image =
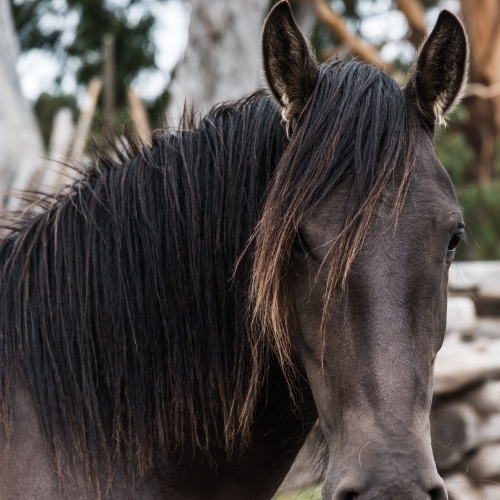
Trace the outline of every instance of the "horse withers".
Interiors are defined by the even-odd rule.
[[[278,3],[267,17],[262,38],[264,69],[271,96],[260,91],[238,102],[218,106],[198,122],[156,134],[152,147],[130,145],[130,152],[101,158],[71,186],[36,213],[18,219],[0,245],[0,472],[1,500],[96,499],[254,500],[271,499],[317,419],[328,450],[322,498],[326,500],[445,500],[447,495],[432,458],[429,428],[433,364],[444,337],[448,269],[465,229],[452,184],[434,152],[434,128],[458,100],[466,79],[468,53],[466,36],[458,19],[444,10],[419,53],[404,90],[386,74],[360,62],[329,61],[318,66],[285,1]]]

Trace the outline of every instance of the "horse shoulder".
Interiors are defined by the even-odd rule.
[[[14,392],[12,411],[12,427],[8,436],[4,427],[0,427],[0,500],[94,500],[93,495],[86,486],[83,475],[78,479],[73,473],[64,475],[65,485],[61,483],[60,479],[52,464],[45,440],[38,421],[32,396],[28,388],[20,383]],[[160,500],[181,498],[174,495],[165,496],[165,492],[161,490],[161,483],[155,475],[146,478],[138,484],[136,491],[131,491],[123,479],[123,475],[118,472],[108,495],[103,495],[102,500]],[[64,464],[63,469],[70,470]]]

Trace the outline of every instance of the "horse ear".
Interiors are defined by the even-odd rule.
[[[445,123],[445,115],[450,112],[459,101],[466,86],[469,61],[469,53],[467,36],[461,23],[456,16],[444,9],[440,14],[433,30],[428,38],[420,48],[405,91],[426,124],[433,130],[436,122],[441,125]]]
[[[318,65],[307,41],[297,24],[293,16],[290,5],[287,1],[281,1],[270,12],[265,22],[262,37],[262,48],[264,71],[269,88],[283,108],[283,117],[288,121],[299,118],[308,99],[314,90],[319,74]]]

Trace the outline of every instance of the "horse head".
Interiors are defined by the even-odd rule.
[[[466,81],[468,58],[467,37],[455,15],[443,10],[432,33],[419,51],[406,88],[402,89],[383,72],[359,62],[343,64],[335,60],[318,65],[286,2],[280,2],[269,15],[263,31],[264,70],[268,85],[282,110],[290,142],[280,162],[258,229],[252,291],[256,313],[269,333],[285,370],[295,363],[304,371],[311,387],[329,454],[322,497],[329,500],[402,499],[447,499],[447,493],[433,461],[429,428],[434,361],[444,339],[448,272],[456,247],[464,234],[464,223],[452,184],[434,150],[434,128],[457,101]]]

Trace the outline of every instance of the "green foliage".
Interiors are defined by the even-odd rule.
[[[167,89],[154,100],[144,102],[148,116],[151,128],[153,131],[165,126],[165,111],[168,107],[171,95]],[[109,144],[108,132],[104,133],[107,128],[103,109],[100,108],[96,110],[93,120],[92,141],[92,147],[96,150],[107,148]],[[122,133],[125,128],[134,136],[135,132],[135,128],[129,111],[127,107],[120,107],[117,111],[113,125],[114,129],[118,135]]]
[[[34,49],[47,50],[54,54],[61,65],[54,89],[50,93],[40,97],[36,107],[37,114],[45,139],[52,123],[45,121],[52,117],[51,113],[42,110],[57,106],[63,95],[61,84],[63,76],[69,67],[73,68],[77,83],[84,87],[93,76],[102,75],[102,43],[104,34],[112,34],[115,39],[115,88],[117,119],[128,115],[126,111],[125,90],[140,73],[157,69],[155,61],[155,49],[152,38],[155,19],[152,12],[153,0],[124,0],[117,3],[105,0],[11,0],[15,24],[18,34],[21,50],[25,52]]]
[[[58,110],[63,107],[68,107],[73,111],[73,115],[76,120],[78,108],[75,96],[62,94],[57,94],[53,95],[46,93],[42,93],[35,103],[34,109],[40,125],[40,128],[45,145],[48,146],[52,127],[52,123],[55,115]]]
[[[464,182],[466,168],[474,160],[474,153],[466,141],[464,134],[452,133],[444,133],[436,146],[438,156],[448,172],[452,180],[455,185],[462,185]]]
[[[127,11],[132,5],[137,4],[137,0],[130,0],[125,7],[110,9],[103,0],[87,0],[83,2],[72,0],[67,0],[70,9],[78,9],[81,15],[73,43],[67,47],[68,56],[75,57],[81,61],[81,65],[76,74],[78,83],[87,83],[95,74],[100,74],[102,65],[101,50],[102,38],[105,33],[113,34],[115,39],[116,89],[117,103],[119,107],[125,104],[125,89],[140,72],[157,68],[154,57],[155,51],[151,38],[154,18],[151,13],[145,13],[137,23],[131,24],[128,20]]]
[[[152,130],[161,128],[164,124],[165,115],[165,111],[168,107],[171,97],[169,90],[167,89],[159,96],[155,100],[151,101],[145,103],[149,117]]]
[[[41,19],[44,15],[51,16],[57,16],[58,12],[57,8],[53,3],[42,0],[26,0],[24,1],[11,1],[11,5],[13,14],[15,27],[17,31],[21,51],[26,51],[34,48],[50,50],[55,50],[62,33],[62,28],[54,26],[52,29],[45,30],[42,26]]]
[[[342,1],[343,5],[343,8],[342,15],[347,18],[350,19],[359,19],[358,8],[358,4],[361,2],[358,0],[344,0]]]
[[[474,152],[467,142],[464,131],[464,126],[468,120],[468,114],[465,106],[459,105],[454,111],[449,119],[449,127],[438,129],[436,140],[436,151],[442,163],[448,172],[455,186],[463,186],[466,182],[465,174],[467,168],[474,159]]]
[[[321,54],[333,48],[339,44],[339,41],[335,35],[326,27],[320,24],[316,24],[310,37],[310,41],[313,48],[318,59],[321,60]]]
[[[439,6],[440,2],[439,0],[421,0],[422,5],[423,5],[426,10],[432,7],[434,7]]]
[[[500,140],[497,140],[495,144],[494,151],[493,176],[495,178],[500,179]]]
[[[152,40],[152,29],[154,25],[154,16],[143,1],[141,5],[142,15],[138,15],[138,20],[131,21],[130,9],[140,4],[139,0],[125,0],[124,5],[118,6],[104,0],[14,0],[12,5],[15,23],[22,51],[33,49],[44,49],[54,52],[62,63],[61,75],[70,59],[75,60],[78,64],[76,75],[78,83],[86,85],[92,77],[101,74],[102,56],[101,48],[103,35],[108,33],[114,35],[116,49],[116,75],[118,102],[124,104],[124,86],[129,84],[141,71],[156,69],[154,46]],[[69,32],[66,21],[71,18],[77,19],[74,38]]]
[[[457,194],[464,211],[468,240],[467,245],[460,245],[457,254],[457,259],[476,260],[486,260],[491,259],[500,260],[500,181],[496,180],[482,186],[474,185],[462,186],[457,188]]]
[[[500,259],[500,141],[496,146],[496,159],[495,170],[496,180],[481,186],[468,183],[466,176],[466,169],[474,160],[474,152],[467,142],[464,130],[468,119],[468,114],[464,105],[460,105],[453,113],[449,121],[449,127],[438,131],[436,142],[436,151],[441,161],[448,172],[456,188],[457,195],[464,212],[468,242],[459,246],[457,252],[457,260],[477,260]]]

